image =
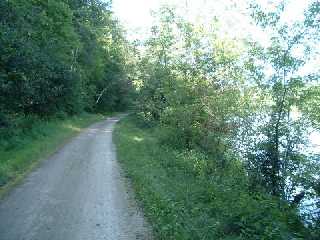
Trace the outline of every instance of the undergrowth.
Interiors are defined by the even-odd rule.
[[[118,151],[118,157],[126,172],[131,179],[137,198],[141,201],[146,215],[152,224],[157,239],[191,240],[202,239],[304,239],[311,239],[294,210],[284,203],[278,201],[263,193],[250,193],[248,186],[248,180],[243,167],[240,161],[233,161],[222,169],[216,164],[216,160],[203,153],[193,150],[180,150],[162,143],[161,128],[147,126],[134,115],[123,120],[116,128],[114,136]]]

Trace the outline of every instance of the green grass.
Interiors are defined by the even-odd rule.
[[[84,128],[92,123],[103,119],[103,115],[87,114],[82,114],[82,115],[71,117],[63,120],[55,119],[45,121],[43,120],[37,120],[30,125],[30,128],[20,131],[13,137],[8,140],[6,145],[2,145],[0,148],[0,196],[4,195],[5,192],[22,179],[24,175],[34,168],[41,159],[44,159],[56,151],[72,137],[79,133]],[[8,143],[10,143],[10,147],[8,147]]]
[[[152,224],[156,239],[171,240],[241,239],[307,239],[300,236],[305,231],[297,218],[290,209],[284,207],[280,212],[276,201],[263,194],[250,194],[248,190],[247,178],[241,163],[236,161],[225,169],[221,170],[216,166],[215,161],[205,154],[196,151],[184,150],[178,150],[172,147],[162,144],[159,135],[163,134],[159,128],[147,128],[144,123],[133,116],[129,116],[121,121],[116,127],[114,138],[117,147],[118,157],[126,173],[131,180],[136,196],[143,206],[145,214]]]

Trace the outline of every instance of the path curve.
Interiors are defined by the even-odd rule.
[[[112,141],[112,133],[115,123],[119,120],[117,116],[95,124],[85,130],[51,157],[43,162],[38,168],[25,179],[24,183],[19,186],[0,202],[0,240],[7,240],[132,240],[136,239],[145,240],[152,239],[150,228],[144,219],[141,211],[134,200],[133,195],[126,182],[116,158],[115,146]]]

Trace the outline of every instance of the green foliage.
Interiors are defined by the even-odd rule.
[[[0,17],[0,111],[5,113],[16,114],[35,114],[39,116],[53,115],[59,112],[64,112],[70,114],[78,113],[84,110],[97,111],[104,111],[124,106],[124,99],[129,90],[126,78],[126,42],[123,37],[123,33],[119,25],[114,19],[108,5],[97,1],[67,1],[63,0],[37,1],[7,0],[0,3],[1,12]],[[97,100],[103,89],[107,89],[103,95]]]
[[[0,128],[0,154],[1,158],[0,165],[0,193],[10,183],[12,183],[33,166],[38,160],[50,155],[60,147],[65,141],[81,131],[81,129],[95,121],[103,119],[103,116],[90,114],[82,114],[82,115],[64,119],[52,119],[44,121],[35,116],[21,117],[10,126],[10,131]]]
[[[307,115],[303,114],[299,119],[295,119],[292,115],[313,107],[307,101],[316,101],[315,95],[309,94],[309,100],[302,101],[307,98],[306,89],[313,89],[311,83],[313,72],[305,76],[300,73],[301,68],[306,65],[312,55],[311,46],[318,36],[315,32],[316,27],[310,18],[319,15],[316,10],[316,3],[312,3],[305,15],[305,19],[291,24],[281,21],[282,14],[286,6],[282,1],[274,11],[264,11],[261,6],[254,4],[252,8],[252,15],[257,24],[271,32],[271,42],[269,46],[263,47],[252,44],[251,57],[250,62],[257,66],[251,69],[257,73],[251,75],[261,75],[256,80],[256,84],[265,92],[263,97],[267,99],[268,103],[260,103],[264,106],[255,114],[265,117],[259,127],[255,126],[256,146],[247,151],[249,175],[252,175],[252,181],[254,186],[261,185],[271,194],[286,200],[292,199],[299,189],[307,192],[309,187],[302,175],[310,175],[305,171],[299,169],[311,169],[306,165],[308,157],[304,153],[301,146],[305,145],[307,141],[307,133],[310,126]],[[314,115],[312,110],[307,111],[312,120]],[[303,54],[295,54],[296,49],[303,50]],[[261,71],[268,74],[263,75],[259,74]]]
[[[85,111],[94,112],[106,112],[110,110],[118,110],[126,108],[130,101],[128,97],[131,87],[127,74],[129,67],[128,61],[130,48],[130,44],[125,40],[123,30],[115,19],[111,10],[111,2],[106,1],[60,0],[50,0],[46,1],[34,0],[5,0],[0,2],[0,152],[0,187],[5,184],[25,170],[31,163],[43,153],[50,152],[57,147],[59,142],[76,131],[60,124],[74,124],[72,120],[59,121],[55,118],[64,119],[71,115],[79,115]],[[87,116],[82,120],[78,118],[73,119],[76,127],[91,121],[93,117]]]
[[[204,153],[194,150],[176,150],[171,147],[162,145],[157,128],[145,128],[140,120],[133,116],[122,121],[116,129],[115,136],[119,159],[131,179],[138,198],[142,201],[145,211],[152,224],[158,239],[193,239],[307,239],[307,232],[296,213],[290,206],[262,193],[252,193],[248,192],[249,183],[244,166],[241,162],[235,159],[225,166],[224,171],[220,170],[219,161]]]
[[[317,53],[315,49],[319,40],[319,23],[320,5],[318,1],[311,1],[302,20],[287,24],[282,16],[287,7],[285,0],[265,9],[254,1],[250,4],[251,16],[257,27],[267,32],[270,38],[269,44],[263,46],[251,39],[239,40],[222,36],[218,25],[219,21],[215,17],[210,26],[194,24],[178,14],[175,8],[164,6],[155,15],[155,23],[151,29],[150,36],[145,42],[130,44],[125,38],[125,33],[113,15],[111,1],[56,0],[40,1],[7,0],[0,3],[0,151],[13,151],[16,146],[24,146],[25,139],[47,134],[33,126],[45,124],[49,116],[63,117],[84,111],[95,112],[104,112],[124,109],[135,102],[135,109],[145,120],[139,123],[150,128],[139,129],[130,122],[123,123],[124,130],[119,130],[117,139],[120,149],[120,156],[127,167],[139,194],[161,239],[302,239],[313,231],[315,237],[319,231],[319,218],[306,230],[299,216],[299,204],[305,198],[319,196],[318,185],[319,157],[305,152],[310,127],[319,129],[319,70],[302,75],[301,71]],[[2,176],[13,171],[2,167]]]
[[[316,85],[308,88],[304,91],[302,95],[301,108],[304,113],[305,113],[312,123],[312,124],[315,128],[320,129],[320,87]]]
[[[163,140],[181,148],[185,147],[190,149],[196,147],[217,155],[222,158],[227,147],[230,143],[229,138],[233,133],[237,123],[235,119],[239,113],[239,109],[241,98],[240,88],[242,79],[240,65],[238,65],[239,53],[234,41],[226,39],[217,39],[214,32],[205,33],[200,26],[196,26],[186,21],[181,17],[176,15],[174,9],[167,7],[160,9],[159,18],[159,23],[152,28],[152,35],[146,44],[147,52],[141,61],[139,96],[139,107],[149,121],[159,122],[167,133],[167,139]]]
[[[256,26],[267,32],[270,38],[269,44],[261,45],[253,40],[247,39],[243,41],[222,37],[217,28],[217,19],[209,26],[193,24],[177,13],[174,8],[163,6],[155,16],[155,23],[151,30],[150,36],[143,46],[143,51],[138,62],[136,82],[138,97],[137,111],[142,113],[146,126],[157,126],[158,144],[173,148],[177,151],[199,151],[205,153],[207,172],[212,172],[212,166],[222,173],[228,172],[228,168],[237,164],[237,159],[241,159],[246,177],[247,185],[242,187],[246,197],[244,201],[264,215],[269,211],[271,215],[260,221],[253,218],[257,228],[243,235],[250,239],[257,234],[256,239],[280,239],[301,238],[298,233],[296,237],[288,222],[286,210],[293,221],[300,228],[304,219],[298,217],[301,203],[306,199],[316,197],[314,181],[318,182],[319,161],[306,150],[308,145],[308,133],[312,126],[318,128],[318,69],[302,74],[302,70],[317,53],[312,48],[316,46],[319,36],[318,32],[319,6],[318,1],[311,1],[303,19],[292,23],[286,23],[282,15],[287,7],[284,0],[265,9],[254,1],[250,6]],[[167,156],[156,160],[163,162],[167,158],[174,162],[178,161]],[[253,196],[263,196],[256,204]],[[273,217],[280,220],[272,227]],[[265,233],[265,227],[276,230]],[[264,203],[259,210],[258,203]],[[237,208],[231,213],[237,215]],[[204,233],[210,230],[202,229]]]
[[[73,79],[73,73],[68,70],[71,60],[70,55],[71,47],[77,44],[77,39],[72,27],[72,13],[64,3],[55,1],[49,1],[46,3],[41,3],[37,1],[4,1],[6,16],[1,17],[2,25],[1,51],[2,59],[1,63],[2,67],[1,96],[5,97],[1,102],[1,109],[7,109],[12,112],[35,113],[42,115],[51,114],[57,111],[59,105],[64,102],[66,106],[72,105],[72,88],[76,88],[77,84]]]

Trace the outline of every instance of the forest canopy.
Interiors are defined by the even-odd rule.
[[[125,105],[125,95],[128,89],[128,80],[126,76],[128,45],[125,39],[123,30],[113,15],[110,2],[70,0],[54,0],[44,1],[32,0],[28,1],[18,0],[1,1],[0,30],[0,97],[1,125],[10,124],[8,119],[17,115],[26,115],[33,114],[41,116],[53,115],[59,113],[75,114],[84,110],[89,111],[104,111],[119,108]]]

